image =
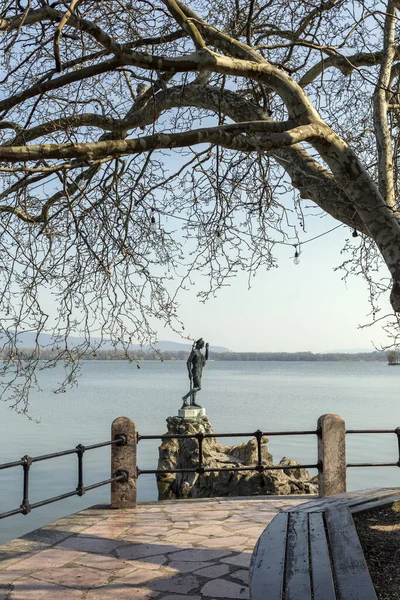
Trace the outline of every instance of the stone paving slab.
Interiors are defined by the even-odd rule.
[[[251,498],[221,498],[157,502],[139,504],[136,508],[116,511],[104,506],[94,507],[59,520],[29,534],[0,546],[0,600],[216,600],[222,598],[234,600],[249,600],[248,570],[253,549],[258,537],[279,510],[311,500],[311,496],[259,497]]]

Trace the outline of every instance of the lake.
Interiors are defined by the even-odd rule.
[[[390,368],[383,362],[219,362],[209,361],[203,374],[203,389],[198,395],[198,402],[205,406],[214,431],[220,432],[316,429],[317,417],[328,412],[337,413],[345,419],[347,428],[394,428],[400,425],[399,381],[400,369]],[[34,456],[110,439],[110,424],[117,416],[128,416],[135,421],[140,434],[160,434],[166,431],[166,418],[176,414],[181,405],[180,397],[188,390],[186,362],[142,362],[140,367],[120,361],[89,361],[84,364],[79,386],[63,394],[55,394],[51,391],[62,378],[61,368],[42,373],[41,382],[44,391],[33,393],[31,399],[31,416],[41,422],[35,423],[9,409],[6,404],[0,404],[1,439],[0,444],[0,463],[17,460],[24,454]],[[56,519],[94,504],[109,501],[110,490],[107,486],[88,493],[80,499],[76,497],[37,509],[27,516],[18,515],[0,521],[0,543],[23,534]],[[30,477],[30,501],[34,502],[75,489],[77,482],[76,455],[33,464]],[[347,462],[378,462],[399,460],[396,435],[354,435],[347,438]],[[277,463],[284,455],[305,464],[317,462],[316,437],[312,436],[270,438],[269,448]],[[356,468],[348,470],[348,490],[400,485],[400,470],[395,467],[381,468]],[[18,507],[22,498],[22,467],[0,471],[0,513]],[[89,451],[84,456],[85,482],[86,486],[110,477],[110,448]],[[140,468],[156,468],[159,441],[141,441],[138,448],[138,464]],[[158,499],[154,475],[144,475],[138,479],[138,497],[140,501]],[[237,443],[244,440],[237,437],[230,442]]]

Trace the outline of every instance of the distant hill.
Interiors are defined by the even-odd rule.
[[[187,343],[183,343],[167,341],[161,341],[154,346],[162,352],[167,351],[186,351],[190,352],[192,345]],[[230,353],[230,350],[224,347],[210,345],[210,351],[217,353]],[[136,350],[142,348],[138,345],[132,345]],[[149,349],[149,346],[145,346],[141,349]]]
[[[162,352],[177,352],[181,351],[190,352],[193,344],[161,340],[154,347]],[[33,348],[36,343],[36,336],[35,332],[20,332],[18,335],[18,346],[26,348]],[[49,334],[45,333],[41,333],[39,339],[40,346],[45,347],[53,344],[53,337]],[[210,346],[210,350],[215,353],[230,353],[229,349],[225,347],[215,346]],[[140,346],[139,344],[132,344],[131,347],[134,350],[142,350],[145,352],[151,349],[149,345]],[[77,345],[83,342],[82,338],[72,336],[68,338],[71,345]],[[102,343],[103,350],[112,349],[115,347],[107,340]],[[93,345],[97,345],[100,341],[99,338],[93,338]],[[0,336],[0,343],[4,343],[5,339]]]

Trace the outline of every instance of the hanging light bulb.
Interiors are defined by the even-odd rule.
[[[150,226],[152,231],[155,232],[156,230],[156,220],[154,214],[154,209],[152,209],[151,223]]]
[[[293,261],[295,265],[298,265],[300,262],[300,252],[297,248],[297,244],[295,247],[294,245],[294,257]]]
[[[354,227],[353,233],[352,231],[352,236],[353,238],[357,238],[358,237],[358,233],[356,229]]]

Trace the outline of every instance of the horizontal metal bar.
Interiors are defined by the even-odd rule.
[[[196,438],[198,434],[175,434],[153,435],[137,435],[138,441],[144,440],[165,439],[175,439]],[[306,431],[298,431],[266,432],[262,432],[262,436],[279,436],[302,435],[318,435],[318,430],[308,430]],[[204,434],[203,438],[215,438],[242,437],[255,437],[255,432],[240,433],[234,432],[232,433],[220,433]]]
[[[63,451],[32,457],[32,463],[51,459],[69,455],[78,453],[80,451],[76,448]],[[121,444],[121,439],[112,440],[96,444],[85,446],[85,451],[90,450],[102,447]],[[0,470],[6,469],[23,465],[24,461],[20,460],[12,462],[3,464],[0,465]]]
[[[85,486],[85,491],[86,491],[100,487],[106,485],[115,481],[119,481],[125,479],[125,475],[120,475],[115,477],[87,486]]]
[[[152,474],[175,473],[198,472],[198,468],[188,468],[184,469],[166,469],[144,470],[138,469],[138,476],[144,474]],[[320,464],[296,465],[291,466],[275,465],[268,466],[266,465],[262,465],[263,471],[274,470],[292,470],[300,468],[306,468],[308,469],[313,468],[318,469]],[[213,468],[202,468],[201,470],[205,472],[237,471],[257,471],[260,467],[256,466],[235,467]]]
[[[59,457],[74,454],[78,453],[77,452],[76,448],[72,449],[71,449],[54,453],[50,454],[42,455],[36,457],[32,457],[32,462],[38,462],[46,460],[48,460]]]
[[[73,496],[78,495],[78,490],[73,490],[75,491],[68,492],[64,494],[44,500],[36,503],[32,503],[30,506],[31,510],[36,508],[50,504]]]
[[[0,514],[0,520],[17,514],[22,514],[24,511],[24,509],[20,507],[20,508]]]
[[[85,447],[86,450],[90,450],[102,447],[113,445],[120,445],[121,443],[121,439],[116,439],[105,442],[96,444],[94,444],[86,446]]]
[[[346,434],[397,434],[396,430],[383,429],[379,429],[377,430],[346,430]]]
[[[400,466],[398,462],[394,462],[396,463],[349,463],[345,466],[348,468],[357,467],[384,467],[393,466],[398,467]]]
[[[79,494],[79,490],[74,490],[39,502],[33,503],[29,506],[31,510],[65,499]],[[111,483],[112,482],[121,480],[125,478],[125,474],[120,475],[85,487],[85,492]],[[24,508],[20,507],[20,508],[0,514],[0,519],[19,514],[24,512]]]
[[[0,466],[0,470],[6,469],[18,466],[22,466],[24,463],[24,461],[20,460],[18,461],[11,462],[9,463],[5,463],[1,465]]]

